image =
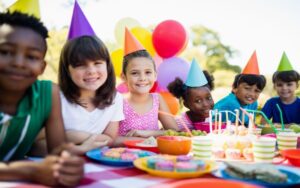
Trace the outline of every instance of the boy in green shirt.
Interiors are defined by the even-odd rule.
[[[0,160],[4,162],[23,159],[29,150],[32,144],[42,127],[45,127],[48,147],[48,150],[51,151],[65,142],[65,134],[61,115],[59,95],[59,90],[57,86],[48,81],[38,81],[37,77],[43,73],[46,65],[44,59],[47,48],[46,39],[48,35],[48,31],[39,20],[32,16],[18,12],[8,13],[0,13]],[[59,155],[47,156],[42,162],[22,161],[18,161],[7,163],[0,163],[0,181],[7,180],[27,180],[36,182],[51,186],[74,186],[78,184],[83,175],[83,159],[64,151]]]

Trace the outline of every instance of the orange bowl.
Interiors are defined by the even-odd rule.
[[[189,153],[191,149],[191,138],[187,137],[179,136],[159,136],[158,138],[157,136],[157,141],[159,152],[163,154],[178,155],[185,155]]]
[[[289,149],[281,151],[282,156],[288,160],[291,164],[295,166],[300,167],[300,149]]]

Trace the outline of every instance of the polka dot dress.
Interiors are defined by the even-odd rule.
[[[153,100],[153,104],[152,109],[144,114],[139,114],[136,112],[134,110],[129,104],[127,100],[124,100],[123,106],[123,110],[125,118],[125,120],[121,121],[120,124],[119,131],[119,135],[125,136],[130,130],[159,130],[158,121],[159,97],[158,94],[152,93]]]

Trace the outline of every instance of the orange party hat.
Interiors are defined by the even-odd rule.
[[[247,74],[260,75],[259,70],[257,58],[256,53],[256,51],[254,51],[247,64],[243,70],[241,74]]]
[[[125,41],[124,52],[124,56],[125,56],[131,53],[141,50],[145,50],[145,49],[140,43],[131,33],[126,27],[125,29]]]

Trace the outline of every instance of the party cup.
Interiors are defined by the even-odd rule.
[[[253,140],[253,147],[254,161],[257,162],[264,162],[271,163],[273,160],[275,153],[276,138],[266,137],[260,137]]]
[[[296,133],[292,132],[279,132],[277,136],[278,148],[281,152],[281,150],[290,149],[296,149],[297,147],[297,143],[298,135]]]
[[[211,159],[212,153],[212,138],[209,136],[196,136],[192,138],[192,151],[195,158],[200,159]]]

